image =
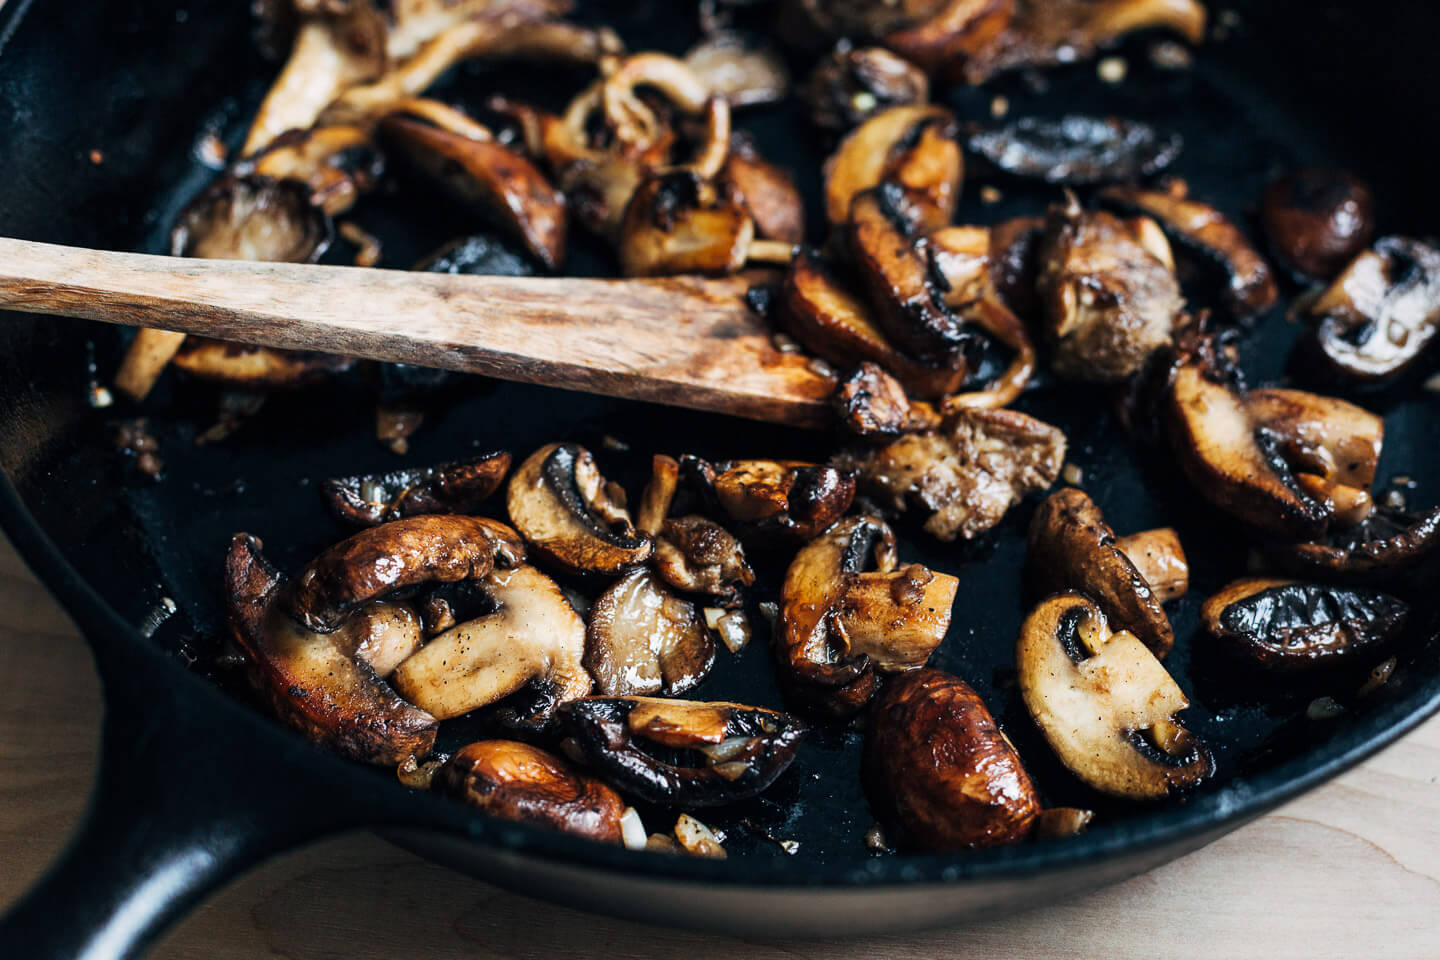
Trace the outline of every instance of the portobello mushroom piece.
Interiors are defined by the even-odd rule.
[[[918,669],[888,684],[871,706],[864,753],[865,786],[883,818],[899,821],[906,847],[939,853],[1017,843],[1031,834],[1041,810],[1038,794],[1020,759],[978,694],[960,679],[935,669]]]
[[[633,570],[599,596],[592,608],[585,641],[584,666],[593,676],[598,690],[609,697],[645,694],[679,695],[695,686],[707,676],[715,660],[715,645],[693,604],[672,594],[651,570]]]
[[[1327,281],[1337,274],[1367,246],[1375,229],[1374,201],[1368,186],[1346,170],[1306,168],[1288,173],[1272,181],[1265,189],[1261,205],[1261,220],[1272,249],[1297,272]]]
[[[924,665],[947,631],[958,581],[952,576],[934,572],[918,564],[898,566],[893,531],[876,517],[852,517],[842,520],[800,550],[788,568],[781,590],[775,649],[783,681],[802,702],[823,713],[843,717],[855,713],[870,700],[878,684],[877,673],[899,673]]]
[[[305,629],[286,616],[280,601],[288,589],[286,578],[262,556],[260,540],[244,533],[233,536],[225,564],[225,599],[231,635],[246,658],[252,682],[278,718],[314,742],[351,759],[394,767],[407,757],[428,754],[434,744],[439,722],[433,715],[401,698],[377,673],[368,659],[389,667],[388,659],[415,639],[404,620],[390,605],[378,604],[358,609],[342,631],[323,634]]]
[[[494,570],[476,580],[495,608],[492,613],[457,624],[430,640],[395,669],[390,681],[405,697],[443,720],[496,704],[528,686],[533,701],[515,709],[512,725],[533,729],[544,728],[557,705],[589,694],[593,683],[582,662],[585,651],[585,625],[555,582],[529,565],[506,570]]]
[[[794,461],[753,460],[723,461],[713,465],[697,457],[687,456],[681,459],[681,470],[732,519],[758,533],[782,535],[788,539],[807,540],[820,534],[845,513],[854,498],[855,479],[852,473],[835,467]]]
[[[816,66],[799,93],[811,120],[819,129],[838,133],[850,130],[881,111],[898,106],[922,105],[928,102],[929,84],[925,73],[913,64],[881,47],[853,47],[843,41]]]
[[[627,806],[613,789],[597,779],[581,773],[560,758],[527,744],[503,739],[475,742],[461,748],[442,765],[431,785],[433,790],[461,801],[492,816],[573,835],[603,843],[620,844],[622,836],[621,821]]]
[[[1362,522],[1354,526],[1331,531],[1318,541],[1271,545],[1268,552],[1284,566],[1298,573],[1345,581],[1364,581],[1388,578],[1422,560],[1440,544],[1440,506],[1417,516],[1381,507],[1375,508]]]
[[[965,145],[996,168],[1012,176],[1054,184],[1085,185],[1139,180],[1166,169],[1180,153],[1184,142],[1178,134],[1162,134],[1146,123],[1118,118],[1073,114],[1054,119],[1026,116],[996,129],[978,129],[970,134]]]
[[[329,510],[339,519],[360,526],[374,526],[408,516],[427,514],[464,514],[472,512],[499,487],[509,469],[511,454],[502,450],[473,458],[424,468],[408,468],[381,474],[368,474],[329,479],[321,487]]]
[[[1101,202],[1129,213],[1153,217],[1180,248],[1198,255],[1199,265],[1218,267],[1224,274],[1223,303],[1230,315],[1240,322],[1249,322],[1271,308],[1278,300],[1278,288],[1269,265],[1239,230],[1216,209],[1188,197],[1188,187],[1183,180],[1173,180],[1163,189],[1153,190],[1131,185],[1107,187],[1099,195]]]
[[[1090,497],[1079,489],[1067,488],[1052,494],[1037,510],[1030,527],[1028,562],[1037,595],[1046,595],[1069,590],[1082,593],[1094,601],[1110,623],[1123,627],[1138,637],[1157,658],[1163,658],[1173,646],[1174,632],[1155,590],[1120,545],[1113,531],[1104,521],[1102,512]],[[1178,567],[1182,578],[1188,578],[1184,553],[1176,555],[1163,548],[1179,546],[1172,533],[1169,541],[1151,537],[1152,564],[1173,570]]]
[[[720,190],[733,197],[753,217],[756,235],[794,245],[803,242],[805,213],[801,196],[789,172],[767,161],[759,152],[750,136],[744,132],[735,132],[731,137],[729,152],[719,178]]]
[[[634,192],[625,211],[620,230],[619,260],[625,276],[655,276],[685,273],[730,274],[744,266],[754,239],[755,222],[741,203],[692,171],[681,170],[653,176],[641,182]]]
[[[514,530],[494,520],[478,517],[421,515],[363,530],[319,554],[297,577],[287,597],[287,610],[305,629],[318,633],[335,632],[356,607],[426,583],[446,583],[483,578],[498,564],[511,567],[524,560],[524,545]]]
[[[890,108],[871,117],[845,137],[825,163],[823,170],[827,222],[836,227],[849,222],[856,195],[891,182],[903,190],[905,205],[915,219],[914,229],[925,234],[949,224],[963,182],[963,156],[956,139],[958,129],[952,112],[940,106],[919,104]]]
[[[932,512],[923,528],[939,540],[972,539],[997,524],[1010,508],[1028,494],[1051,487],[1063,466],[1066,444],[1062,431],[1018,411],[959,408],[948,411],[938,429],[906,435],[876,450],[843,458],[840,464],[858,468],[860,487],[873,495],[888,498],[896,509],[903,509],[911,502]]]
[[[1175,722],[1175,715],[1189,705],[1183,692],[1150,651],[1128,631],[1113,632],[1103,612],[1092,600],[1072,592],[1048,597],[1031,612],[1022,625],[1016,653],[1019,688],[1027,710],[1064,766],[1092,788],[1113,796],[1139,800],[1163,798],[1198,784],[1214,772],[1210,753],[1196,737]]]
[[[648,802],[687,809],[726,805],[758,795],[770,786],[790,765],[808,729],[799,719],[778,711],[727,702],[693,702],[637,697],[587,698],[569,703],[562,712],[566,727],[586,761],[619,788]]]
[[[1392,235],[1381,239],[1351,262],[1308,311],[1315,324],[1310,340],[1323,365],[1335,376],[1365,383],[1384,381],[1412,367],[1425,354],[1440,330],[1440,251],[1428,243]]]
[[[603,480],[589,451],[575,444],[559,443],[544,446],[532,454],[513,474],[507,489],[508,516],[537,555],[569,572],[615,575],[647,561],[654,550],[653,538],[635,529],[624,507],[623,491]]]
[[[1266,578],[1247,578],[1233,582],[1205,601],[1201,609],[1201,620],[1209,634],[1240,657],[1262,667],[1285,672],[1307,671],[1350,662],[1373,654],[1403,634],[1410,608],[1403,601],[1375,590]]]
[[[1146,217],[1123,221],[1102,211],[1084,211],[1072,196],[1068,203],[1049,209],[1035,287],[1045,312],[1044,330],[1052,346],[1052,367],[1064,378],[1097,382],[1116,382],[1137,373],[1154,352],[1168,346],[1184,306],[1169,247],[1158,227]]]

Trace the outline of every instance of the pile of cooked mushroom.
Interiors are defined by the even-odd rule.
[[[790,776],[814,727],[864,729],[862,778],[878,827],[857,846],[952,851],[1077,834],[1097,815],[1087,808],[1049,805],[1028,761],[1104,814],[1190,791],[1217,773],[1217,751],[1184,725],[1190,698],[1164,664],[1179,639],[1279,687],[1383,674],[1416,625],[1413,570],[1440,541],[1440,509],[1415,514],[1376,492],[1385,422],[1352,400],[1247,381],[1236,345],[1292,291],[1309,328],[1296,359],[1348,392],[1432,368],[1440,316],[1440,249],[1421,239],[1374,236],[1374,204],[1367,186],[1345,170],[1290,170],[1256,199],[1263,243],[1167,172],[1185,149],[1178,136],[1131,119],[1074,115],[966,122],[936,97],[948,88],[1092,57],[1133,31],[1157,29],[1200,43],[1207,13],[1197,0],[778,0],[768,40],[731,29],[731,4],[703,4],[704,39],[684,57],[627,49],[615,31],[570,22],[568,0],[291,0],[264,7],[291,50],[231,164],[180,213],[171,238],[176,256],[314,262],[340,232],[373,264],[377,242],[343,217],[392,176],[426,181],[500,234],[456,239],[417,269],[508,273],[561,270],[575,227],[600,240],[624,276],[755,271],[752,304],[774,324],[777,340],[835,371],[833,455],[821,462],[698,457],[680,437],[660,439],[643,490],[608,481],[593,451],[566,440],[436,465],[317,480],[329,513],[355,531],[294,572],[271,564],[257,535],[236,533],[225,561],[224,593],[232,636],[260,702],[315,743],[500,817],[638,850],[724,856],[724,839],[695,813],[752,799]],[[1064,431],[1012,406],[1037,384],[1112,397],[1132,442],[1253,548],[1200,609],[1201,632],[1179,638],[1165,606],[1188,593],[1192,571],[1175,528],[1116,532],[1068,463]],[[1011,512],[1027,536],[1027,614],[1014,641],[1015,701],[1029,718],[1024,756],[971,685],[931,665],[951,631],[960,576],[906,558],[902,523],[942,542],[990,538]],[[338,376],[351,361],[141,330],[115,376],[121,392],[142,400],[166,367],[254,395]],[[457,63],[506,58],[586,67],[591,77],[558,111],[498,95],[473,113],[426,94]],[[795,172],[777,167],[731,114],[786,98],[797,66],[796,98],[831,150],[822,170],[822,206],[808,220]],[[692,698],[712,670],[757,637],[768,644],[784,707]],[[1041,197],[1030,216],[990,223],[954,223],[968,162]],[[421,418],[416,371],[382,368],[376,435],[400,453]],[[452,748],[456,720],[486,738]]]

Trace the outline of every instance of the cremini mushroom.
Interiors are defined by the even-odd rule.
[[[1261,220],[1272,249],[1295,270],[1314,278],[1328,280],[1340,272],[1368,244],[1375,228],[1374,200],[1369,188],[1350,172],[1338,169],[1305,168],[1286,173],[1266,186],[1261,203]]]
[[[408,516],[424,514],[470,514],[499,487],[508,471],[511,459],[509,452],[497,451],[469,459],[422,468],[407,468],[380,474],[367,474],[329,479],[322,486],[322,493],[331,512],[344,521],[361,526],[374,526]]]
[[[1113,632],[1101,608],[1083,595],[1067,593],[1047,598],[1031,611],[1022,625],[1016,652],[1019,688],[1027,710],[1063,764],[1085,783],[1106,794],[1133,799],[1158,799],[1193,786],[1210,775],[1214,767],[1208,750],[1196,737],[1177,723],[1174,716],[1189,705],[1184,693],[1140,640],[1126,630]]]
[[[1080,185],[1137,180],[1158,173],[1170,165],[1181,152],[1183,141],[1178,134],[1162,134],[1146,123],[1119,118],[1071,114],[1057,118],[1023,117],[999,128],[974,130],[967,138],[967,149],[985,158],[995,168],[1013,176],[1056,184]]]
[[[609,697],[648,694],[678,695],[692,688],[707,676],[715,660],[715,645],[694,604],[674,595],[652,570],[632,570],[597,598],[590,612],[585,644],[584,665],[593,676],[598,690]]]
[[[755,221],[739,196],[693,171],[682,169],[647,176],[634,190],[621,221],[618,253],[622,271],[626,276],[651,276],[684,273],[724,274],[737,272],[748,262],[789,263],[793,245],[782,241],[758,240],[755,236]]]
[[[804,239],[805,215],[802,198],[790,173],[764,159],[748,132],[738,131],[732,134],[729,152],[718,179],[720,188],[734,198],[753,218],[757,237],[792,245],[798,244]]]
[[[800,720],[779,711],[727,702],[681,701],[639,697],[587,698],[570,703],[561,711],[565,726],[586,762],[625,792],[649,802],[687,809],[725,805],[755,796],[769,787],[790,765],[808,728]]]
[[[657,454],[652,460],[652,476],[643,493],[637,516],[637,529],[655,538],[654,570],[669,586],[686,593],[702,597],[711,604],[726,608],[738,608],[742,599],[742,590],[754,583],[754,573],[747,562],[741,543],[718,523],[697,514],[671,518],[669,513],[678,488],[680,465],[673,457]]]
[[[760,460],[723,461],[713,464],[692,456],[680,458],[682,472],[721,508],[731,518],[754,532],[782,535],[790,539],[805,540],[818,535],[845,513],[854,498],[855,480],[852,473],[835,467],[794,461]]]
[[[929,84],[925,73],[913,64],[881,47],[856,47],[843,42],[816,66],[799,92],[813,123],[823,130],[844,133],[877,113],[892,107],[925,104],[929,96]]]
[[[949,223],[961,190],[963,175],[963,155],[956,138],[958,131],[953,114],[943,107],[923,104],[894,107],[876,114],[848,134],[826,161],[823,169],[826,217],[831,226],[840,226],[850,220],[855,196],[889,182],[902,190],[905,204],[914,219],[913,229],[924,235]]]

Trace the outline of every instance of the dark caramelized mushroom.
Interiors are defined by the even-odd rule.
[[[652,693],[673,696],[691,689],[707,676],[715,659],[715,646],[693,604],[672,594],[653,572],[643,568],[629,573],[599,596],[591,610],[586,636],[584,664],[595,680],[598,690],[609,697]]]
[[[851,132],[828,159],[824,167],[826,217],[833,227],[849,221],[855,196],[888,182],[900,187],[920,233],[928,233],[949,224],[960,191],[963,175],[963,154],[954,139],[958,132],[953,115],[942,107],[927,105],[894,107],[875,115]]]
[[[1232,582],[1203,604],[1200,617],[1207,631],[1237,654],[1263,667],[1285,671],[1296,671],[1323,667],[1371,655],[1399,636],[1407,624],[1409,609],[1405,603],[1380,591],[1277,579],[1253,578]]]
[[[1184,143],[1178,134],[1163,135],[1145,123],[1112,117],[1102,118],[1080,115],[1069,115],[1056,119],[1025,117],[997,129],[976,131],[969,136],[966,146],[999,169],[1014,176],[1057,184],[1083,185],[1136,180],[1165,170],[1179,154]]]
[[[900,382],[875,363],[864,362],[843,379],[832,397],[832,404],[842,428],[857,436],[873,438],[892,438],[908,432],[939,425],[938,417],[922,419],[919,410],[933,414],[933,408],[911,402]]]
[[[358,475],[327,480],[321,488],[329,508],[339,519],[362,526],[374,526],[408,516],[426,514],[463,514],[472,512],[499,487],[509,468],[511,456],[503,451],[464,460],[423,468],[408,468],[381,474]]]
[[[999,42],[1012,23],[1019,5],[1016,0],[945,0],[928,19],[916,25],[888,32],[883,38],[884,44],[930,72],[936,72],[954,62],[965,62],[989,49]]]
[[[1268,185],[1262,197],[1261,218],[1272,249],[1297,271],[1319,279],[1331,279],[1365,248],[1375,229],[1373,197],[1367,186],[1348,171],[1336,169],[1302,169],[1282,176]]]
[[[574,701],[562,711],[569,731],[587,762],[623,790],[649,802],[684,808],[722,806],[755,796],[769,787],[788,768],[807,729],[800,720],[778,711],[726,702],[693,702],[640,697],[596,698]]]
[[[818,535],[845,513],[854,498],[855,482],[852,474],[832,467],[792,461],[748,460],[724,462],[712,465],[693,457],[686,457],[680,462],[691,479],[699,483],[731,518],[760,532],[784,534],[788,538],[804,540]]]
[[[1012,312],[1027,320],[1038,318],[1040,311],[1037,304],[1036,287],[1040,261],[1039,254],[1045,238],[1045,219],[1037,217],[1021,217],[995,224],[989,230],[989,265],[991,280],[1000,299]]]
[[[747,562],[740,542],[718,524],[702,516],[690,515],[666,519],[657,538],[653,562],[655,570],[665,582],[679,590],[707,598],[709,602],[727,607],[737,606],[741,601],[741,589],[754,583],[754,574]]]
[[[718,190],[715,185],[691,171],[682,170],[663,174],[644,180],[635,191],[622,219],[619,255],[623,273],[628,276],[650,276],[683,273],[723,274],[736,272],[745,263],[754,235],[754,221],[741,203]]]
[[[928,101],[929,83],[924,72],[906,60],[880,47],[853,47],[841,45],[818,64],[800,91],[812,122],[821,129],[837,132],[846,131],[867,120],[876,113],[896,106],[923,105]]]
[[[732,135],[728,157],[719,177],[721,188],[738,201],[753,219],[758,236],[797,245],[803,240],[805,215],[801,196],[789,172],[765,160],[748,134],[738,132]]]
[[[1018,843],[1030,833],[1040,812],[1039,796],[1019,757],[976,692],[960,679],[935,669],[918,669],[889,683],[871,706],[864,757],[866,788],[882,817],[899,821],[905,847],[943,852]]]
[[[459,750],[439,769],[431,788],[460,800],[492,816],[612,844],[621,843],[621,821],[626,805],[616,792],[607,785],[572,768],[568,763],[535,747],[514,741],[495,740],[472,743]]]
[[[1420,515],[1412,516],[1377,507],[1359,524],[1331,532],[1317,541],[1271,547],[1271,552],[1287,567],[1301,573],[1345,580],[1382,579],[1417,563],[1440,545],[1440,506]]]

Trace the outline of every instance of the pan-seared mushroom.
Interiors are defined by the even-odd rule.
[[[288,588],[284,577],[263,557],[259,540],[246,534],[235,535],[226,558],[225,593],[231,635],[247,659],[253,682],[279,718],[314,742],[355,760],[393,766],[407,757],[427,754],[434,745],[438,724],[436,717],[403,699],[377,675],[366,655],[388,668],[391,655],[404,647],[408,632],[402,618],[384,604],[356,610],[353,623],[338,634],[320,634],[303,629],[286,616],[279,601]]]
[[[777,102],[786,96],[789,85],[789,75],[783,60],[769,45],[733,31],[723,31],[711,35],[689,50],[684,57],[684,63],[714,93],[724,96],[733,108]]]
[[[1153,190],[1135,186],[1113,186],[1100,191],[1100,200],[1125,212],[1153,217],[1182,251],[1194,252],[1197,266],[1217,268],[1223,273],[1223,304],[1234,319],[1248,322],[1271,308],[1278,299],[1278,288],[1269,265],[1238,228],[1214,208],[1189,198],[1188,187],[1183,180],[1173,180],[1163,189]]]
[[[368,664],[377,676],[383,679],[391,675],[401,662],[417,650],[425,640],[421,617],[408,604],[391,601],[375,601],[362,608],[336,631],[326,636],[342,653]]]
[[[1308,311],[1316,323],[1311,337],[1322,361],[1337,375],[1368,383],[1388,379],[1411,367],[1426,352],[1440,331],[1440,250],[1419,240],[1390,236],[1377,241],[1372,248],[1355,258]]]
[[[765,160],[747,133],[737,132],[732,135],[729,152],[719,178],[721,189],[733,196],[753,218],[757,236],[793,245],[802,242],[804,235],[804,211],[802,199],[789,172]]]
[[[1030,833],[1040,812],[1039,796],[1021,761],[976,692],[958,678],[934,669],[920,669],[898,678],[884,689],[870,709],[864,757],[866,789],[885,818],[894,818],[903,829],[902,843],[907,847],[942,852],[1018,843]]]
[[[1066,443],[1061,431],[1030,416],[1011,410],[959,408],[948,411],[938,429],[903,436],[891,443],[856,458],[862,489],[889,498],[898,510],[912,501],[932,512],[923,527],[938,539],[949,541],[959,536],[969,540],[994,526],[1012,506],[1029,493],[1045,489],[1054,483],[1064,462]]]
[[[579,772],[563,760],[528,744],[503,740],[474,742],[460,749],[439,769],[431,788],[462,801],[490,815],[611,844],[621,843],[621,820],[626,808],[620,796],[603,782]]]
[[[824,712],[840,716],[856,713],[871,697],[877,684],[876,673],[897,673],[923,666],[947,633],[958,580],[916,564],[898,566],[893,533],[887,525],[873,517],[853,517],[842,520],[801,549],[789,566],[781,589],[776,649],[783,676],[797,696]]]
[[[1038,319],[1040,311],[1035,290],[1040,260],[1039,253],[1045,239],[1045,219],[1038,217],[1021,217],[999,223],[989,228],[989,245],[988,254],[991,279],[999,299],[1016,315],[1028,321]]]
[[[473,20],[530,18],[538,21],[548,17],[558,17],[570,12],[572,5],[568,0],[391,0],[387,5],[393,22],[387,36],[387,51],[393,60],[402,61],[411,57],[425,44],[449,30]]]
[[[857,436],[869,438],[893,438],[904,433],[935,428],[940,422],[930,404],[912,403],[901,383],[878,365],[864,361],[841,380],[832,398],[832,404],[842,429]]]
[[[1271,546],[1270,551],[1286,567],[1301,573],[1337,579],[1360,581],[1385,578],[1417,563],[1440,545],[1440,506],[1420,515],[1409,515],[1378,506],[1358,525],[1332,531],[1317,541]]]
[[[1116,539],[1115,545],[1133,565],[1162,604],[1186,595],[1189,588],[1189,572],[1188,563],[1177,533],[1173,528],[1167,527],[1142,531]]]
[[[1050,208],[1035,287],[1045,309],[1045,332],[1053,347],[1052,365],[1058,374],[1071,379],[1104,382],[1121,380],[1139,371],[1151,354],[1169,344],[1183,304],[1169,246],[1159,228],[1146,217],[1123,222],[1103,211],[1084,211],[1072,196],[1068,203]]]
[[[334,218],[353,207],[360,194],[373,189],[384,170],[383,157],[372,147],[370,131],[356,126],[331,126],[289,131],[281,135],[256,156],[236,166],[236,172],[278,180],[302,181],[309,189],[309,202]]]
[[[924,104],[928,101],[929,85],[925,73],[910,62],[881,47],[852,47],[843,43],[817,65],[800,92],[812,122],[821,129],[837,132],[847,131],[879,112],[893,107]]]
[[[1403,601],[1375,590],[1265,578],[1249,578],[1233,582],[1205,601],[1200,617],[1208,633],[1240,656],[1266,668],[1284,671],[1308,670],[1352,661],[1375,653],[1400,635],[1408,622],[1409,608]]]
[[[1128,631],[1112,632],[1104,614],[1092,601],[1078,594],[1068,593],[1047,598],[1030,613],[1022,625],[1016,653],[1019,686],[1026,708],[1063,764],[1085,783],[1106,794],[1133,799],[1158,799],[1193,786],[1210,775],[1214,767],[1209,752],[1197,738],[1175,722],[1174,716],[1189,705],[1185,695],[1151,652]]]
[[[692,171],[679,170],[647,178],[632,194],[620,227],[619,258],[625,276],[651,276],[684,273],[728,274],[740,270],[749,255],[754,237],[754,220],[742,204]]]
[[[665,582],[679,590],[704,597],[712,604],[728,607],[740,605],[743,588],[753,584],[755,575],[746,561],[741,543],[720,525],[702,516],[689,515],[666,519],[657,538],[653,562],[656,571]]]
[[[713,465],[693,456],[681,458],[682,471],[718,504],[734,520],[758,532],[782,534],[791,539],[805,540],[818,535],[845,513],[854,498],[855,482],[853,473],[833,467],[793,461],[747,460],[721,462]]]
[[[349,369],[355,362],[354,358],[325,353],[275,349],[212,339],[190,335],[186,337],[171,361],[173,367],[194,378],[225,385],[233,390],[264,390],[305,386]]]
[[[789,766],[807,729],[801,721],[782,712],[735,703],[678,701],[644,697],[591,698],[571,702],[561,711],[568,730],[586,761],[622,790],[649,802],[684,808],[721,806],[752,797],[767,789]]]
[[[288,611],[307,629],[321,634],[339,629],[350,612],[369,601],[384,598],[404,589],[431,582],[448,583],[484,577],[497,565],[514,565],[524,559],[524,547],[514,530],[491,519],[462,516],[424,515],[409,517],[360,532],[322,552],[298,575],[288,598]]]
[[[1056,184],[1084,185],[1135,180],[1158,173],[1170,165],[1180,153],[1184,142],[1178,134],[1163,135],[1146,123],[1113,117],[1098,117],[1074,114],[1056,119],[1025,117],[995,129],[979,129],[969,135],[966,146],[998,169],[1014,176]]]
[[[903,190],[907,208],[913,213],[917,232],[928,233],[948,224],[959,196],[963,177],[963,155],[955,138],[958,131],[953,114],[943,107],[921,104],[895,107],[874,115],[845,137],[824,165],[826,217],[831,226],[844,225],[851,217],[855,196],[888,182]]]
[[[715,660],[715,645],[693,604],[673,595],[651,570],[633,570],[598,597],[591,609],[583,665],[593,675],[598,690],[609,697],[659,693],[670,697],[691,689],[707,676]]]
[[[1166,656],[1173,644],[1175,635],[1157,593],[1120,545],[1097,505],[1082,490],[1067,488],[1052,494],[1034,514],[1029,535],[1029,565],[1038,596],[1070,590],[1080,592],[1093,600],[1111,623],[1136,635],[1157,658]],[[1188,579],[1184,554],[1166,552],[1166,556],[1151,558],[1166,569],[1179,569],[1182,579]],[[1153,547],[1166,547],[1166,540],[1152,539]]]
[[[538,555],[568,571],[616,574],[645,562],[653,552],[653,538],[634,529],[619,492],[603,480],[589,451],[575,444],[555,443],[538,449],[513,474],[506,493],[510,519]]]
[[[1306,168],[1289,173],[1270,182],[1262,196],[1261,219],[1272,248],[1295,270],[1318,279],[1331,279],[1365,248],[1375,229],[1374,201],[1369,188],[1352,174],[1345,170]]]
[[[498,488],[508,471],[511,459],[508,452],[499,451],[468,459],[424,468],[408,468],[381,474],[365,474],[327,480],[321,488],[330,510],[340,519],[361,526],[374,526],[408,516],[424,514],[462,514],[472,512]]]
[[[581,662],[585,652],[585,626],[555,582],[533,567],[521,566],[495,571],[478,579],[478,585],[494,605],[494,612],[457,624],[432,639],[398,666],[389,680],[402,695],[442,720],[495,704],[528,686],[535,695],[534,702],[517,709],[516,724],[533,728],[544,726],[557,705],[589,694],[593,682]]]
[[[925,22],[888,32],[881,39],[885,45],[930,72],[935,72],[953,62],[964,62],[988,49],[1001,39],[1014,20],[1018,4],[1016,0],[945,0]]]

